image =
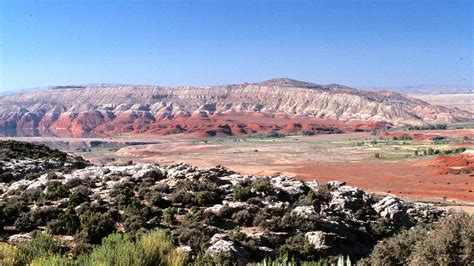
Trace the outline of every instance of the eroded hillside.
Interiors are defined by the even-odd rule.
[[[178,133],[195,133],[199,136],[235,135],[278,131],[287,132],[323,132],[369,130],[403,124],[446,123],[469,121],[473,120],[473,114],[465,111],[437,106],[393,92],[374,92],[358,90],[336,84],[322,85],[286,79],[275,79],[259,83],[249,83],[208,87],[188,87],[124,86],[60,87],[0,97],[0,128],[4,135],[47,135],[80,137],[85,136],[110,136],[122,134],[135,134],[146,133],[162,135]]]

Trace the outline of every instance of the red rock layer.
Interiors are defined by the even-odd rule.
[[[360,121],[354,120],[346,121],[317,118],[308,116],[279,114],[270,114],[255,112],[232,112],[220,114],[195,113],[191,115],[182,114],[171,117],[152,116],[147,112],[124,112],[115,117],[112,113],[95,111],[91,112],[52,114],[48,114],[38,121],[38,116],[30,115],[22,117],[23,124],[16,124],[16,134],[20,135],[29,136],[36,134],[47,136],[70,137],[100,137],[107,136],[147,134],[158,135],[181,134],[189,134],[189,136],[201,138],[251,134],[268,134],[273,132],[288,133],[303,133],[307,134],[336,133],[344,131],[365,131],[389,127],[389,123],[372,121]]]

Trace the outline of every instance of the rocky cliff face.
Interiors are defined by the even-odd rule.
[[[447,123],[474,120],[474,115],[469,112],[437,106],[393,92],[376,92],[362,91],[339,85],[321,85],[287,79],[275,79],[258,83],[200,87],[117,86],[71,87],[61,87],[0,97],[0,129],[6,134],[76,136],[98,136],[131,133],[171,134],[196,132],[205,136],[258,133],[277,131],[316,131],[320,129],[340,129],[344,130],[367,129],[404,124]]]

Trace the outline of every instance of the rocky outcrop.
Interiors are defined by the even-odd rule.
[[[334,242],[337,235],[333,233],[327,233],[323,231],[312,231],[306,233],[305,236],[309,243],[313,245],[314,249],[319,250],[323,250],[331,248]]]
[[[374,209],[378,214],[387,219],[394,220],[399,220],[403,218],[403,217],[406,213],[406,207],[402,202],[401,200],[395,197],[389,196],[387,196],[375,204],[373,206]]]
[[[291,132],[332,133],[342,130],[366,130],[403,124],[446,123],[472,120],[474,116],[469,112],[432,105],[422,101],[395,93],[363,91],[335,84],[322,85],[285,79],[275,79],[259,83],[251,83],[198,88],[194,87],[120,86],[60,87],[0,97],[0,130],[3,134],[48,135],[77,137],[82,136],[109,136],[121,134],[136,134],[145,133],[158,134],[193,133],[201,137],[265,133],[274,131]]]
[[[0,226],[5,228],[0,236],[0,240],[13,242],[28,241],[33,230],[38,229],[65,233],[60,220],[67,216],[67,222],[77,221],[69,232],[75,232],[74,237],[60,236],[64,241],[73,242],[94,235],[89,241],[99,241],[97,234],[114,231],[127,232],[165,228],[175,237],[181,249],[192,257],[198,254],[225,255],[243,263],[253,262],[288,251],[304,259],[308,252],[322,256],[346,255],[356,258],[366,256],[380,239],[417,224],[432,223],[449,214],[429,204],[411,203],[389,196],[380,199],[358,188],[336,181],[321,185],[317,181],[306,182],[283,176],[260,176],[243,175],[221,166],[204,169],[185,164],[177,164],[166,166],[151,164],[119,165],[90,165],[86,167],[73,164],[67,169],[53,168],[41,174],[0,182],[0,212],[7,215],[0,216]],[[30,158],[26,155],[19,160],[2,161],[3,167],[7,164],[8,169],[21,169],[22,175],[37,171],[34,165],[47,158]],[[86,226],[86,221],[92,222],[91,228]]]

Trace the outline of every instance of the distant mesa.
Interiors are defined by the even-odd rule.
[[[234,84],[206,87],[170,87],[135,85],[100,84],[94,85],[59,86],[0,96],[0,134],[11,136],[34,136],[91,137],[144,134],[157,135],[182,134],[198,137],[205,137],[270,133],[274,132],[314,134],[347,131],[362,131],[393,127],[407,124],[416,125],[474,121],[474,114],[467,111],[435,105],[394,92],[384,92],[360,90],[336,84],[324,85],[285,78],[277,78],[255,83]]]

